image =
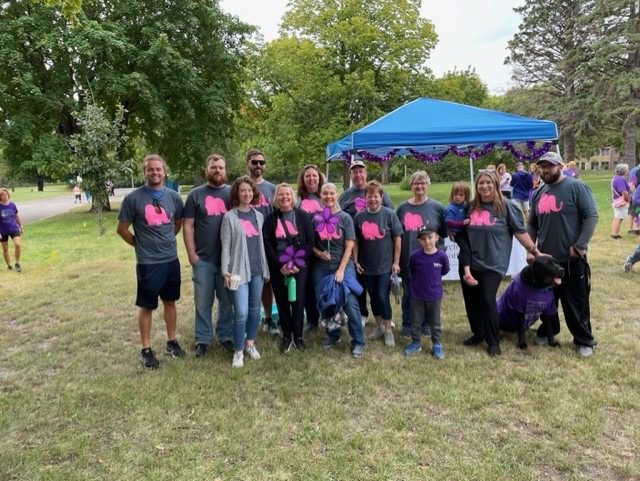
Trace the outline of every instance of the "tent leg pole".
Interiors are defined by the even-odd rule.
[[[473,157],[469,156],[469,165],[470,179],[471,193],[472,199],[474,196],[474,187],[473,189],[474,181],[473,162],[472,158]]]

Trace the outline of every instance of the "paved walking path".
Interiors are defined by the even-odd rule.
[[[85,202],[85,198],[83,194],[83,203],[79,205],[74,203],[74,196],[70,191],[69,195],[46,199],[42,199],[17,203],[19,214],[22,221],[25,225],[70,211],[76,208],[84,209],[88,210],[90,205]],[[114,197],[110,197],[111,201],[116,200],[120,200],[133,189],[127,188],[116,188]]]

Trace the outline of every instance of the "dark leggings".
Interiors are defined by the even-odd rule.
[[[308,271],[305,267],[295,276],[296,280],[296,302],[288,302],[288,290],[285,284],[285,278],[279,270],[280,266],[270,266],[271,274],[272,287],[277,306],[280,325],[282,330],[283,338],[288,339],[298,339],[302,338],[303,326],[303,319],[306,290],[306,284]]]
[[[479,271],[472,269],[471,273],[478,282],[478,286],[469,286],[462,279],[461,273],[461,283],[466,312],[473,335],[479,339],[485,339],[488,345],[499,345],[499,318],[497,309],[496,296],[500,283],[503,277],[500,273],[493,271]]]

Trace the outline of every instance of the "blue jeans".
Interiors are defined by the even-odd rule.
[[[386,274],[372,275],[363,275],[363,279],[365,283],[370,299],[372,311],[374,316],[380,316],[383,320],[390,321],[392,316],[392,311],[389,297],[390,293],[390,288],[389,283],[390,277],[390,273],[384,273]]]
[[[195,342],[208,345],[212,344],[213,336],[212,311],[214,299],[218,299],[218,311],[215,332],[218,342],[228,341],[232,339],[233,305],[227,289],[224,286],[224,281],[219,267],[214,264],[200,259],[192,268],[192,275],[194,294],[195,313],[194,332]]]
[[[348,319],[348,330],[352,340],[352,347],[356,345],[365,345],[364,336],[360,311],[357,298],[352,293],[347,296],[347,301],[343,309]],[[320,298],[320,289],[319,291],[320,282],[325,276],[336,274],[329,267],[321,266],[317,264],[312,269],[312,277],[315,289],[316,299]],[[356,278],[355,268],[350,261],[345,270],[345,277],[350,276]],[[337,330],[327,331],[327,335],[334,339],[339,339],[341,334],[341,329],[335,329]],[[321,318],[324,315],[320,312]]]
[[[233,302],[235,314],[233,325],[233,338],[234,348],[237,352],[243,349],[245,336],[247,340],[256,340],[258,325],[260,318],[261,298],[264,281],[261,275],[251,277],[250,282],[241,284],[236,291],[230,291]]]

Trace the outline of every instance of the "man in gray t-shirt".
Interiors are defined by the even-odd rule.
[[[136,304],[139,308],[138,321],[142,346],[140,361],[145,368],[155,369],[160,365],[151,348],[151,333],[152,311],[156,309],[158,304],[158,296],[162,300],[167,334],[166,354],[173,357],[183,357],[185,354],[176,339],[176,327],[177,321],[175,301],[180,298],[180,266],[178,258],[175,237],[182,225],[183,203],[179,194],[165,187],[166,167],[164,159],[158,155],[152,154],[144,159],[143,167],[145,186],[138,188],[124,198],[118,217],[117,232],[126,243],[134,247],[137,261],[137,289]],[[133,233],[129,229],[133,225]]]
[[[220,240],[220,229],[223,216],[228,210],[230,187],[225,183],[227,179],[225,159],[220,154],[212,154],[206,159],[205,172],[207,183],[192,190],[187,197],[184,212],[183,236],[187,253],[192,269],[195,311],[194,324],[194,337],[196,344],[195,357],[204,357],[213,338],[212,307],[215,299],[218,298],[218,310],[216,326],[216,336],[219,343],[227,350],[233,351],[232,333],[233,313],[232,303],[228,292],[224,285],[224,281],[220,268],[221,245]]]
[[[367,171],[365,163],[360,160],[355,160],[350,164],[349,168],[351,187],[345,190],[339,197],[338,202],[342,210],[349,214],[354,221],[356,214],[364,209],[366,205],[365,194],[365,188],[367,184]],[[365,324],[369,314],[366,297],[366,289],[362,293],[358,298],[358,302],[362,317],[363,325]],[[393,209],[393,205],[387,194],[383,192],[382,201],[382,205],[389,208]],[[361,274],[357,274],[357,278],[360,283],[364,285],[364,281]]]
[[[260,198],[255,208],[266,218],[268,214],[273,211],[272,203],[275,192],[275,185],[264,179],[263,174],[266,167],[266,161],[264,153],[258,149],[252,149],[247,152],[245,158],[250,179],[256,184],[260,194]],[[276,323],[271,316],[273,300],[271,281],[264,282],[262,297],[262,303],[265,316],[265,325],[274,336],[280,333]]]
[[[539,251],[552,255],[563,265],[565,272],[561,285],[554,288],[556,302],[561,301],[565,319],[579,354],[584,357],[591,356],[596,343],[593,337],[590,321],[590,269],[586,255],[589,242],[594,232],[598,219],[598,215],[593,195],[588,186],[581,181],[564,175],[561,156],[554,152],[548,152],[539,159],[540,177],[545,183],[533,193],[528,223],[528,230],[532,239],[537,241]],[[539,329],[537,343],[548,343],[547,336],[543,329]],[[557,313],[552,320],[554,333],[559,332],[560,326]]]

